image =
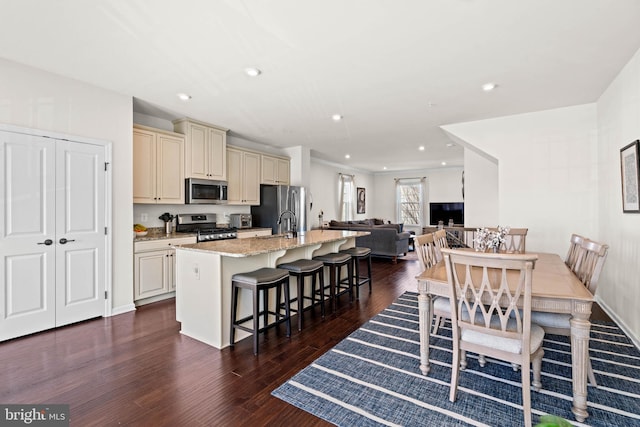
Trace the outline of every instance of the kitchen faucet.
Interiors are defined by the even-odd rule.
[[[294,212],[290,210],[286,210],[281,213],[277,222],[278,226],[282,223],[282,219],[285,214],[289,214],[290,218],[291,216],[291,222],[290,220],[292,230],[287,231],[287,235],[290,231],[292,233],[292,237],[297,237],[297,221],[296,216]]]

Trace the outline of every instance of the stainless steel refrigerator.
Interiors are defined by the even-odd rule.
[[[289,231],[293,231],[291,226],[293,218],[291,214],[287,213],[283,215],[286,210],[291,211],[295,216],[297,232],[303,232],[307,230],[307,219],[310,208],[305,187],[281,185],[260,185],[260,206],[251,206],[252,224],[255,227],[271,228],[273,234],[281,234]],[[276,223],[282,214],[282,219],[281,224]]]

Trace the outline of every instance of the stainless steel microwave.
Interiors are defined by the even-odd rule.
[[[185,204],[223,204],[227,203],[227,181],[221,181],[213,180],[190,178],[185,179]]]

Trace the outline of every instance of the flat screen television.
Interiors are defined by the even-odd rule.
[[[439,221],[442,221],[444,225],[448,224],[451,218],[456,225],[464,225],[464,202],[442,202],[438,203],[430,203],[430,225],[437,225]]]

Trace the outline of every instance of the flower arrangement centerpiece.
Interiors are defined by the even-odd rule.
[[[496,253],[505,241],[505,236],[510,232],[510,227],[506,226],[506,227],[499,226],[494,230],[490,230],[485,227],[477,229],[474,241],[475,250],[483,252],[491,248]]]

